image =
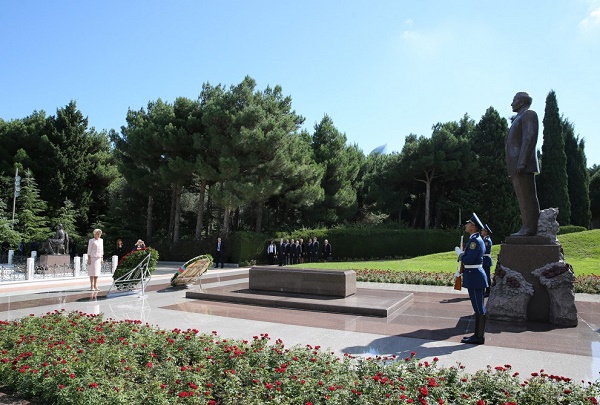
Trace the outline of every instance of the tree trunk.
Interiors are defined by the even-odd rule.
[[[223,228],[221,231],[222,237],[226,237],[228,235],[230,226],[230,219],[231,215],[230,214],[231,210],[229,206],[228,205],[224,207],[223,222]]]
[[[430,209],[431,187],[431,181],[427,181],[426,183],[425,203],[425,208],[424,229],[429,229],[430,213]]]
[[[262,229],[263,209],[263,205],[262,201],[260,201],[256,203],[256,227],[255,232],[260,233]]]
[[[175,218],[176,198],[176,187],[173,187],[172,192],[171,206],[170,211],[168,227],[167,232],[167,240],[170,242],[168,243],[172,242],[173,238],[173,231]]]
[[[200,196],[199,196],[197,220],[195,232],[195,240],[200,241],[202,232],[203,223],[204,207],[206,191],[206,180],[202,180],[200,187]]]
[[[146,233],[146,243],[149,243],[148,244],[152,242],[153,224],[152,218],[153,216],[153,198],[152,196],[148,196],[147,214]]]
[[[175,190],[176,194],[175,196],[176,200],[175,214],[174,223],[174,228],[173,241],[175,245],[180,239],[180,227],[181,205],[180,201],[182,190],[182,185],[177,185]]]

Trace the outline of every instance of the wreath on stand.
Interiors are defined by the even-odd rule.
[[[173,276],[171,280],[171,285],[175,287],[176,286],[189,285],[194,283],[213,263],[213,257],[209,254],[205,254],[193,258],[184,263]]]

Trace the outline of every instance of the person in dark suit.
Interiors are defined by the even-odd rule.
[[[219,262],[221,268],[224,268],[224,242],[223,244],[221,237],[217,237],[217,242],[215,246],[215,267],[219,268]]]
[[[536,150],[539,126],[537,113],[529,109],[533,99],[525,92],[518,92],[514,97],[511,105],[513,112],[517,113],[512,122],[505,144],[505,155],[508,174],[511,178],[520,210],[522,225],[521,229],[510,236],[531,236],[536,235],[540,209],[535,180],[535,174],[539,173],[539,167]]]
[[[312,254],[312,262],[316,263],[318,262],[319,252],[319,243],[317,239],[317,237],[313,237]]]
[[[470,234],[470,238],[465,246],[464,250],[459,256],[459,261],[461,261],[464,268],[463,275],[463,286],[467,288],[473,309],[475,313],[475,332],[473,336],[465,337],[461,340],[462,343],[479,344],[484,344],[485,340],[484,336],[486,319],[485,317],[486,311],[484,303],[484,295],[485,289],[489,286],[486,275],[482,266],[485,249],[485,245],[480,235],[480,231],[485,227],[474,212],[471,217],[465,224],[465,231]]]
[[[296,240],[294,245],[292,247],[292,264],[298,264],[300,263],[300,259],[302,252],[302,248],[299,240]]]
[[[331,243],[330,245],[327,239],[325,241],[324,239],[323,251],[323,255],[325,259],[325,260],[330,261],[332,260],[332,254]]]
[[[284,241],[281,237],[278,247],[278,262],[279,266],[284,266],[285,264],[286,246]]]
[[[309,238],[308,243],[307,241],[306,255],[308,262],[312,263],[313,261],[313,242],[312,238]]]
[[[291,263],[291,246],[294,242],[293,238],[292,240],[291,238],[291,244],[289,239],[286,239],[286,256],[285,263],[286,265],[290,265]]]
[[[485,250],[483,260],[483,268],[486,274],[488,286],[485,290],[485,297],[489,297],[490,293],[491,279],[491,269],[493,262],[491,255],[492,246],[493,246],[492,240],[490,236],[492,232],[488,225],[489,224],[484,224],[484,227],[481,231],[481,235],[484,242]]]

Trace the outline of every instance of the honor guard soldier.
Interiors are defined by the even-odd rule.
[[[491,268],[493,264],[491,253],[492,248],[493,244],[490,236],[492,232],[488,225],[489,224],[484,224],[484,227],[481,231],[481,235],[484,242],[485,247],[485,251],[483,259],[483,268],[485,272],[487,278],[488,286],[485,290],[485,297],[489,297],[490,293],[491,281]]]
[[[484,344],[485,340],[484,336],[485,328],[485,315],[486,311],[484,303],[484,296],[485,290],[489,285],[484,270],[482,266],[485,249],[485,244],[479,233],[485,227],[474,212],[471,217],[465,224],[465,231],[471,235],[463,252],[459,257],[464,267],[463,276],[463,286],[467,288],[471,303],[475,313],[475,332],[473,336],[465,337],[461,340],[462,343],[479,344]]]

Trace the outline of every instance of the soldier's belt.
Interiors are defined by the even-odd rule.
[[[465,265],[464,268],[479,268],[482,266],[479,264],[477,265]]]

